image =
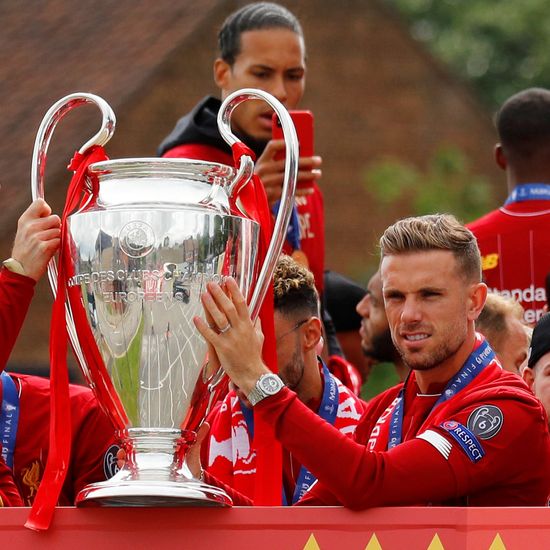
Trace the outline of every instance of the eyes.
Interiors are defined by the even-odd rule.
[[[404,294],[400,293],[396,291],[387,291],[389,292],[385,292],[384,297],[386,303],[391,302],[395,302],[402,301],[404,298]]]
[[[292,71],[288,73],[287,72],[286,77],[287,79],[293,81],[301,81],[304,77],[304,72],[302,71]]]
[[[444,296],[444,291],[437,289],[426,288],[428,289],[422,289],[416,292],[415,295],[424,301],[435,301]],[[385,303],[396,303],[401,302],[405,300],[405,294],[401,292],[394,290],[388,290],[384,292]]]
[[[254,77],[260,80],[265,80],[269,78],[270,77],[272,73],[268,71],[253,71],[252,74]]]
[[[253,77],[259,80],[265,81],[271,79],[276,75],[276,71],[265,68],[259,69],[253,69],[251,73]],[[290,81],[295,82],[299,82],[303,80],[304,76],[304,71],[300,69],[301,70],[291,70],[283,74],[283,78]]]
[[[429,289],[428,289],[421,291],[421,293],[420,293],[422,297],[427,299],[434,298],[441,296],[442,296],[442,292],[437,290]]]

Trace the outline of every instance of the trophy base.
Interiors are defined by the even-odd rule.
[[[222,490],[198,481],[151,481],[130,481],[113,483],[108,481],[91,484],[83,489],[77,496],[76,503],[77,507],[232,507],[232,499]]]

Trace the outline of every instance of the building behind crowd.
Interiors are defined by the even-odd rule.
[[[409,212],[379,209],[364,185],[364,169],[371,160],[392,156],[424,168],[440,145],[455,146],[468,157],[472,170],[493,182],[497,203],[506,193],[491,158],[495,135],[489,115],[478,103],[469,87],[455,78],[411,38],[403,21],[381,1],[294,0],[282,3],[295,12],[303,23],[308,53],[307,92],[302,106],[315,112],[316,150],[324,159],[322,186],[326,204],[327,266],[359,279],[374,262],[374,242],[382,230],[397,218]],[[17,218],[30,201],[29,172],[34,139],[41,117],[56,100],[76,90],[100,94],[112,105],[118,120],[115,136],[106,148],[110,158],[154,156],[156,147],[175,122],[204,95],[217,92],[211,79],[217,29],[227,14],[246,2],[212,0],[171,2],[167,0],[106,0],[92,5],[64,0],[48,0],[38,5],[3,4],[2,9],[3,32],[0,38],[4,61],[0,67],[3,104],[0,131],[4,145],[0,159],[3,213],[0,226],[4,238],[0,244],[3,257],[8,257]],[[87,107],[69,114],[54,135],[46,175],[46,198],[60,213],[69,176],[64,167],[72,154],[95,132],[100,121],[97,110]],[[48,325],[52,299],[46,284],[43,280],[10,364],[14,367],[47,363]]]

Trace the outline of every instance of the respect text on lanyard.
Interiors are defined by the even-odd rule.
[[[13,470],[15,445],[16,439],[19,414],[19,396],[14,382],[7,372],[0,373],[0,379],[2,383],[2,403],[0,415],[0,432],[2,448],[2,457],[9,468]]]
[[[443,392],[433,407],[432,411],[440,404],[451,398],[457,393],[466,387],[479,374],[488,366],[495,357],[495,353],[490,347],[487,341],[484,340],[480,346],[471,353],[460,370],[448,383]],[[392,413],[389,427],[388,450],[398,445],[402,442],[402,430],[404,407],[405,383],[399,394],[397,403]]]
[[[336,419],[339,402],[339,391],[335,379],[331,375],[326,365],[322,362],[322,369],[324,380],[324,388],[321,403],[318,414],[322,419],[333,425]],[[315,476],[302,465],[300,471],[297,481],[292,501],[292,504],[296,503],[307,491],[316,480]],[[254,428],[253,411],[241,402],[241,409],[246,422],[250,437],[254,438]],[[287,499],[283,489],[283,505],[288,506]]]

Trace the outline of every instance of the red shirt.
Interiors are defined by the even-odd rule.
[[[116,455],[118,448],[116,444],[112,425],[100,408],[91,390],[82,386],[70,385],[72,436],[71,459],[66,479],[59,501],[60,505],[73,505],[78,492],[88,484],[110,478],[116,472]],[[19,406],[19,418],[14,455],[13,475],[25,506],[31,506],[43,475],[48,455],[49,439],[50,384],[48,379],[36,376],[9,373],[20,395]]]
[[[407,386],[403,423],[403,442],[387,451],[389,418],[402,384],[388,390],[371,401],[355,433],[355,440],[346,437],[320,419],[299,401],[294,393],[285,388],[275,396],[262,401],[255,409],[275,427],[277,437],[319,480],[299,503],[305,505],[342,505],[354,509],[390,505],[546,506],[550,489],[550,440],[546,415],[541,405],[518,376],[504,371],[495,360],[472,380],[468,387],[432,409],[436,396],[419,395],[413,372]],[[477,435],[492,425],[496,426],[473,441],[464,433],[467,426]],[[250,504],[233,493],[235,503]],[[528,466],[519,456],[530,457]]]
[[[546,303],[545,278],[550,269],[550,200],[530,200],[506,205],[467,225],[477,238],[482,257],[483,277],[490,289],[514,298],[521,303],[525,310],[524,320],[530,324],[536,323],[543,313],[543,307]]]
[[[324,209],[322,192],[315,182],[312,194],[295,198],[300,229],[300,242],[301,248],[308,258],[309,267],[315,278],[317,289],[322,293],[323,282],[325,246],[324,229]],[[162,155],[166,158],[185,158],[225,164],[230,166],[234,166],[233,158],[225,152],[213,146],[200,144],[185,144],[174,147]],[[291,253],[292,251],[287,248],[284,252]]]

